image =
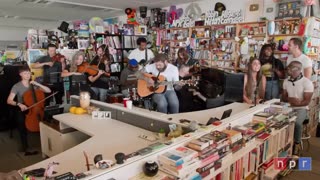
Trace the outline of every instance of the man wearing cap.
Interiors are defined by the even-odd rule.
[[[138,67],[138,63],[136,59],[130,59],[128,63],[128,66],[122,70],[120,78],[120,80],[122,92],[126,97],[129,93],[128,89],[135,88],[137,87],[137,78],[135,74],[138,70],[139,66]]]
[[[142,60],[146,61],[144,63],[148,61],[149,60],[154,58],[154,54],[153,53],[151,50],[147,49],[147,42],[145,38],[143,37],[139,37],[137,40],[137,44],[139,47],[135,49],[129,54],[128,58],[131,59],[136,59],[136,60],[139,64],[141,60]]]

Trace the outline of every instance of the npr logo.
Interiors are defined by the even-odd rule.
[[[281,170],[291,169],[296,170],[294,169],[301,171],[311,171],[312,165],[312,161],[311,157],[299,157],[301,158],[296,159],[298,158],[292,159],[294,158],[274,158],[274,166],[276,170]]]

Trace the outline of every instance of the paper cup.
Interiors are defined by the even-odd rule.
[[[126,102],[131,99],[129,98],[123,98],[123,103],[124,107],[127,107],[127,103]]]
[[[126,102],[126,106],[128,109],[132,109],[132,101],[131,100],[127,100]]]

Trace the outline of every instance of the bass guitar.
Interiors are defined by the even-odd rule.
[[[159,77],[150,74],[144,73],[143,75],[144,77],[138,79],[137,88],[138,95],[141,97],[145,97],[150,95],[154,93],[163,93],[166,89],[167,85],[173,85],[178,84],[182,86],[182,85],[186,85],[186,84],[191,86],[197,84],[197,80],[190,80],[172,81],[166,81],[166,78],[162,75],[157,76]],[[156,83],[152,86],[149,86],[147,82],[149,78],[154,79],[152,80]]]

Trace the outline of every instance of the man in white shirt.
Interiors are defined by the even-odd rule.
[[[138,43],[139,47],[135,49],[129,54],[128,59],[136,59],[139,64],[141,60],[145,60],[144,64],[147,61],[154,58],[154,56],[153,52],[145,47],[147,46],[147,42],[145,38],[141,37],[140,36],[137,40],[137,45]]]
[[[145,72],[150,73],[155,76],[157,77],[159,74],[165,77],[167,82],[168,81],[170,82],[175,81],[179,81],[179,75],[178,68],[175,66],[169,63],[166,55],[164,54],[158,54],[154,59],[154,63],[150,64],[145,67]],[[175,92],[174,89],[173,85],[167,85],[165,92],[157,94],[157,93],[153,94],[152,97],[153,102],[157,104],[157,109],[159,112],[168,113],[174,114],[179,112],[179,101]],[[149,86],[153,86],[155,85],[155,81],[153,79],[149,78],[147,81]]]
[[[302,71],[303,66],[300,62],[296,61],[292,61],[288,66],[288,71],[289,77],[283,81],[283,89],[282,100],[285,102],[289,102],[292,107],[297,114],[297,118],[295,123],[294,138],[294,146],[293,155],[298,155],[300,151],[300,146],[302,131],[303,122],[307,117],[308,104],[310,103],[313,93],[314,89],[312,81],[307,78],[303,76]]]
[[[312,72],[312,60],[307,56],[302,53],[302,49],[303,43],[301,39],[297,38],[291,38],[288,45],[289,47],[289,51],[291,54],[290,56],[289,54],[287,61],[287,65],[288,65],[293,61],[297,61],[301,63],[303,68],[303,76],[309,79],[311,78]]]

